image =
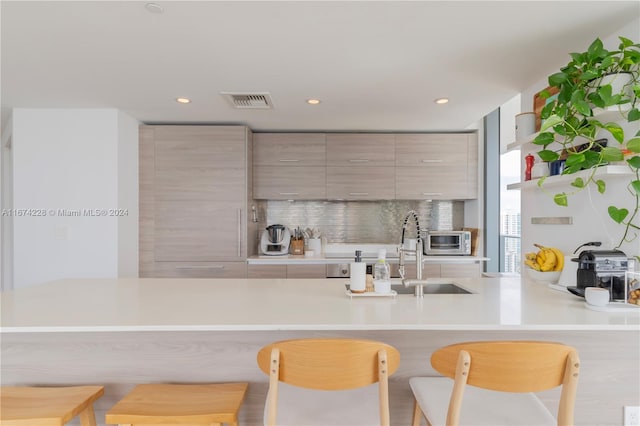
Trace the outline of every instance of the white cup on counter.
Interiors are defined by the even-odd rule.
[[[597,287],[585,287],[585,299],[587,303],[593,306],[605,306],[609,303],[610,299],[610,294],[608,289]]]
[[[377,293],[387,294],[391,292],[391,284],[390,280],[375,280],[374,278],[373,282],[374,286],[374,292]]]
[[[321,238],[309,238],[307,241],[308,245],[308,249],[315,252],[315,253],[320,254],[322,250]]]

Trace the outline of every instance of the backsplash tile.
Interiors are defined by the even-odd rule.
[[[402,221],[408,211],[415,210],[419,216],[422,229],[445,230],[462,229],[464,222],[464,201],[397,201],[266,201],[258,203],[260,226],[260,232],[268,225],[278,223],[292,228],[319,228],[328,243],[379,243],[394,244],[400,241]],[[410,226],[409,238],[415,237],[414,227]]]

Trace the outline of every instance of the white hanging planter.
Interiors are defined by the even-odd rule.
[[[623,93],[625,98],[629,99],[632,102],[621,105],[614,105],[604,108],[593,108],[593,114],[596,115],[601,114],[606,111],[618,111],[622,113],[630,110],[634,97],[632,85],[633,81],[633,74],[626,72],[622,72],[618,73],[605,75],[598,81],[599,88],[600,87],[610,84],[612,88],[612,95]]]

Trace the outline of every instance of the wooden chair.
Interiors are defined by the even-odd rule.
[[[223,383],[221,384],[142,384],[137,386],[106,413],[105,420],[107,424],[136,425],[156,425],[163,424],[201,426],[217,426],[226,423],[234,426],[238,426],[238,413],[248,387],[248,383]]]
[[[78,415],[82,426],[97,426],[93,407],[93,403],[104,394],[104,386],[85,386],[51,387],[1,386],[0,391],[0,426],[63,426]]]
[[[460,424],[497,426],[502,425],[573,425],[574,419],[573,415],[579,368],[579,358],[574,348],[559,343],[527,341],[488,341],[455,344],[438,349],[431,357],[431,364],[435,370],[447,377],[414,377],[409,380],[415,398],[413,426],[419,426],[423,415],[430,426],[443,425],[451,426]],[[556,419],[533,393],[563,385]]]
[[[389,425],[388,379],[398,368],[400,356],[398,350],[384,343],[366,340],[340,339],[299,339],[278,342],[265,346],[259,351],[257,359],[260,369],[269,376],[269,389],[265,406],[264,423],[270,426],[277,424],[293,426],[314,425]]]

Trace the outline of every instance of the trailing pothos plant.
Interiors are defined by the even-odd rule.
[[[628,192],[636,200],[631,212],[626,208],[612,205],[608,207],[608,213],[612,220],[624,226],[624,233],[616,248],[636,237],[637,233],[630,234],[631,229],[640,230],[637,222],[640,204],[640,132],[626,131],[620,123],[640,122],[640,112],[638,108],[640,101],[640,45],[624,37],[619,37],[620,43],[617,50],[607,51],[600,39],[596,39],[585,52],[570,54],[572,60],[558,72],[548,77],[550,87],[539,95],[548,102],[541,112],[542,125],[540,133],[532,142],[542,147],[537,156],[548,162],[565,158],[565,166],[563,174],[568,175],[584,170],[589,170],[572,181],[573,192],[561,192],[554,195],[554,202],[561,206],[568,206],[568,197],[593,184],[601,194],[606,191],[606,183],[596,175],[597,167],[614,162],[623,162],[631,169]],[[598,110],[616,111],[614,119],[600,120]],[[617,79],[630,80],[621,89],[615,90],[611,82]],[[612,136],[602,141],[603,130]],[[550,88],[556,88],[557,96],[551,97]],[[543,188],[544,178],[537,183]],[[636,128],[635,124],[626,127]]]

